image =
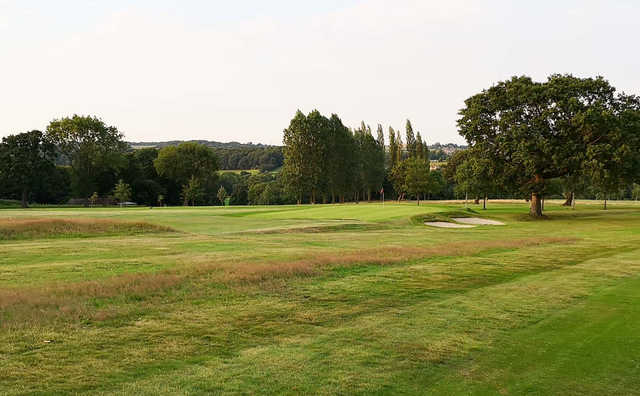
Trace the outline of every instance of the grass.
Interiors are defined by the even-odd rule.
[[[259,169],[240,169],[238,170],[220,170],[219,172],[222,174],[226,173],[241,174],[242,172],[246,172],[251,174],[253,175],[261,173]]]
[[[170,232],[174,231],[169,227],[142,222],[129,222],[104,219],[95,219],[85,218],[81,219],[67,218],[0,218],[0,241],[8,240],[65,237],[92,237],[98,235],[128,235],[142,233]]]
[[[424,205],[400,204],[364,204],[223,208],[43,208],[0,211],[0,227],[13,229],[14,238],[0,241],[0,394],[76,393],[99,394],[420,394],[640,394],[640,311],[636,302],[640,292],[640,206],[628,203],[612,204],[607,212],[585,201],[575,211],[547,201],[547,221],[524,221],[527,208],[523,203],[490,203],[486,212],[474,205],[472,213],[456,202],[430,202]],[[433,229],[420,224],[426,218],[446,219],[463,215],[493,218],[505,222],[506,226],[468,229]]]

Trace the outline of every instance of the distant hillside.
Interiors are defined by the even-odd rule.
[[[194,142],[202,144],[212,148],[218,157],[220,168],[224,170],[258,169],[270,171],[278,168],[282,166],[284,161],[283,155],[282,146],[249,143],[229,142],[226,143],[206,140],[171,140],[173,141],[155,142],[128,142],[133,149],[154,148],[162,148],[168,146],[174,146],[186,142]],[[430,154],[430,159],[434,161],[445,161],[456,151],[464,149],[468,146],[451,143],[444,144],[436,143],[429,146]]]
[[[249,142],[250,143],[229,142],[225,143],[221,142],[204,140],[171,140],[173,141],[153,142],[129,142],[132,148],[136,149],[139,148],[147,148],[151,147],[160,148],[175,145],[186,142],[196,142],[214,148],[233,149],[242,148],[249,149],[256,148],[283,147],[276,145],[267,145],[259,143],[255,143]],[[452,143],[440,144],[442,143],[436,143],[432,145],[429,145],[429,149],[433,151],[442,150],[445,154],[449,155],[458,150],[466,149],[467,145],[460,145]]]
[[[220,169],[225,170],[235,170],[258,169],[266,171],[272,171],[282,166],[284,160],[282,150],[282,146],[276,146],[260,144],[232,142],[225,143],[213,141],[201,140],[190,140],[187,142],[194,142],[208,146],[214,151],[218,159]],[[154,148],[159,149],[165,147],[178,145],[187,141],[173,140],[175,141],[157,142],[129,142],[130,146],[134,149]]]
[[[153,142],[128,142],[133,149],[154,147],[157,148],[162,148],[168,146],[174,146],[186,142],[194,142],[214,148],[234,149],[241,148],[258,148],[277,147],[279,146],[265,145],[260,143],[254,144],[250,142],[249,143],[229,142],[225,143],[221,142],[204,140],[171,140],[173,141]]]
[[[434,144],[429,146],[430,151],[431,150],[441,150],[448,155],[452,154],[456,151],[462,150],[467,148],[468,146],[464,145],[460,145],[452,143],[440,144],[442,143],[436,143]]]

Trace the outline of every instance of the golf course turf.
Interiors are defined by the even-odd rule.
[[[610,203],[607,211],[595,202],[579,202],[575,211],[548,200],[544,220],[530,220],[526,202],[490,202],[486,211],[474,204],[468,212],[460,202],[412,203],[225,207],[113,208],[45,208],[0,210],[0,394],[295,394],[516,394],[567,395],[640,394],[640,205],[633,202]],[[428,227],[424,221],[447,221],[465,215],[503,222],[501,226],[483,225],[462,229]]]

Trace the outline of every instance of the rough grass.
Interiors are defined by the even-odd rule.
[[[105,219],[77,218],[14,218],[0,219],[0,241],[5,240],[33,239],[38,238],[73,237],[91,236],[100,235],[113,235],[147,233],[170,232],[175,231],[171,228],[166,226],[157,225],[139,221],[134,222]]]
[[[195,262],[187,268],[165,270],[154,273],[125,274],[107,279],[70,283],[58,283],[35,287],[8,288],[0,291],[0,327],[18,328],[57,321],[101,320],[109,318],[99,304],[95,305],[96,299],[112,299],[116,297],[126,300],[138,300],[150,298],[157,293],[181,286],[188,282],[200,282],[204,280],[229,286],[264,285],[271,289],[273,282],[294,278],[317,276],[331,269],[373,265],[391,265],[429,257],[462,256],[488,251],[519,248],[560,243],[564,244],[576,242],[574,238],[546,238],[447,244],[435,247],[401,247],[375,248],[339,254],[320,254],[313,257],[290,261],[268,261],[261,263],[241,261],[209,262]]]

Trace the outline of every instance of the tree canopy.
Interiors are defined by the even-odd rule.
[[[315,110],[305,115],[299,110],[284,131],[284,156],[283,177],[287,188],[300,202],[308,198],[312,204],[320,200],[334,202],[338,198],[343,202],[346,195],[353,195],[355,199],[364,198],[371,199],[372,193],[381,189],[384,179],[384,147],[381,126],[378,130],[378,139],[374,138],[370,127],[363,122],[354,132],[350,131],[334,113],[329,119]]]
[[[32,131],[4,137],[0,146],[0,183],[5,188],[15,188],[20,194],[22,207],[27,207],[29,195],[41,182],[55,172],[54,160],[55,156],[55,146],[47,140],[41,131],[34,130]]]
[[[73,189],[77,196],[88,197],[92,192],[107,193],[115,183],[115,171],[119,170],[125,166],[124,154],[129,146],[123,141],[123,137],[116,127],[106,125],[103,121],[96,117],[74,115],[74,116],[53,120],[46,129],[48,139],[55,145],[59,151],[71,161]],[[103,191],[99,191],[100,186],[109,186]],[[105,177],[111,179],[107,182],[101,181]]]
[[[192,204],[197,204],[207,199],[215,199],[214,185],[217,180],[218,163],[215,155],[211,149],[202,144],[191,142],[187,142],[176,146],[167,146],[160,150],[157,157],[154,161],[154,165],[158,175],[166,178],[182,188],[181,197],[185,205]]]
[[[466,100],[458,121],[459,133],[464,136],[476,154],[485,159],[494,168],[496,177],[502,184],[516,187],[523,191],[531,194],[531,215],[542,216],[541,198],[545,191],[545,181],[582,171],[586,168],[614,170],[617,165],[625,169],[619,176],[625,179],[637,174],[638,132],[637,114],[638,102],[636,98],[614,93],[615,89],[603,78],[579,78],[569,75],[552,75],[544,82],[535,82],[529,77],[514,77],[510,80],[501,82]],[[611,150],[613,155],[604,153]]]

